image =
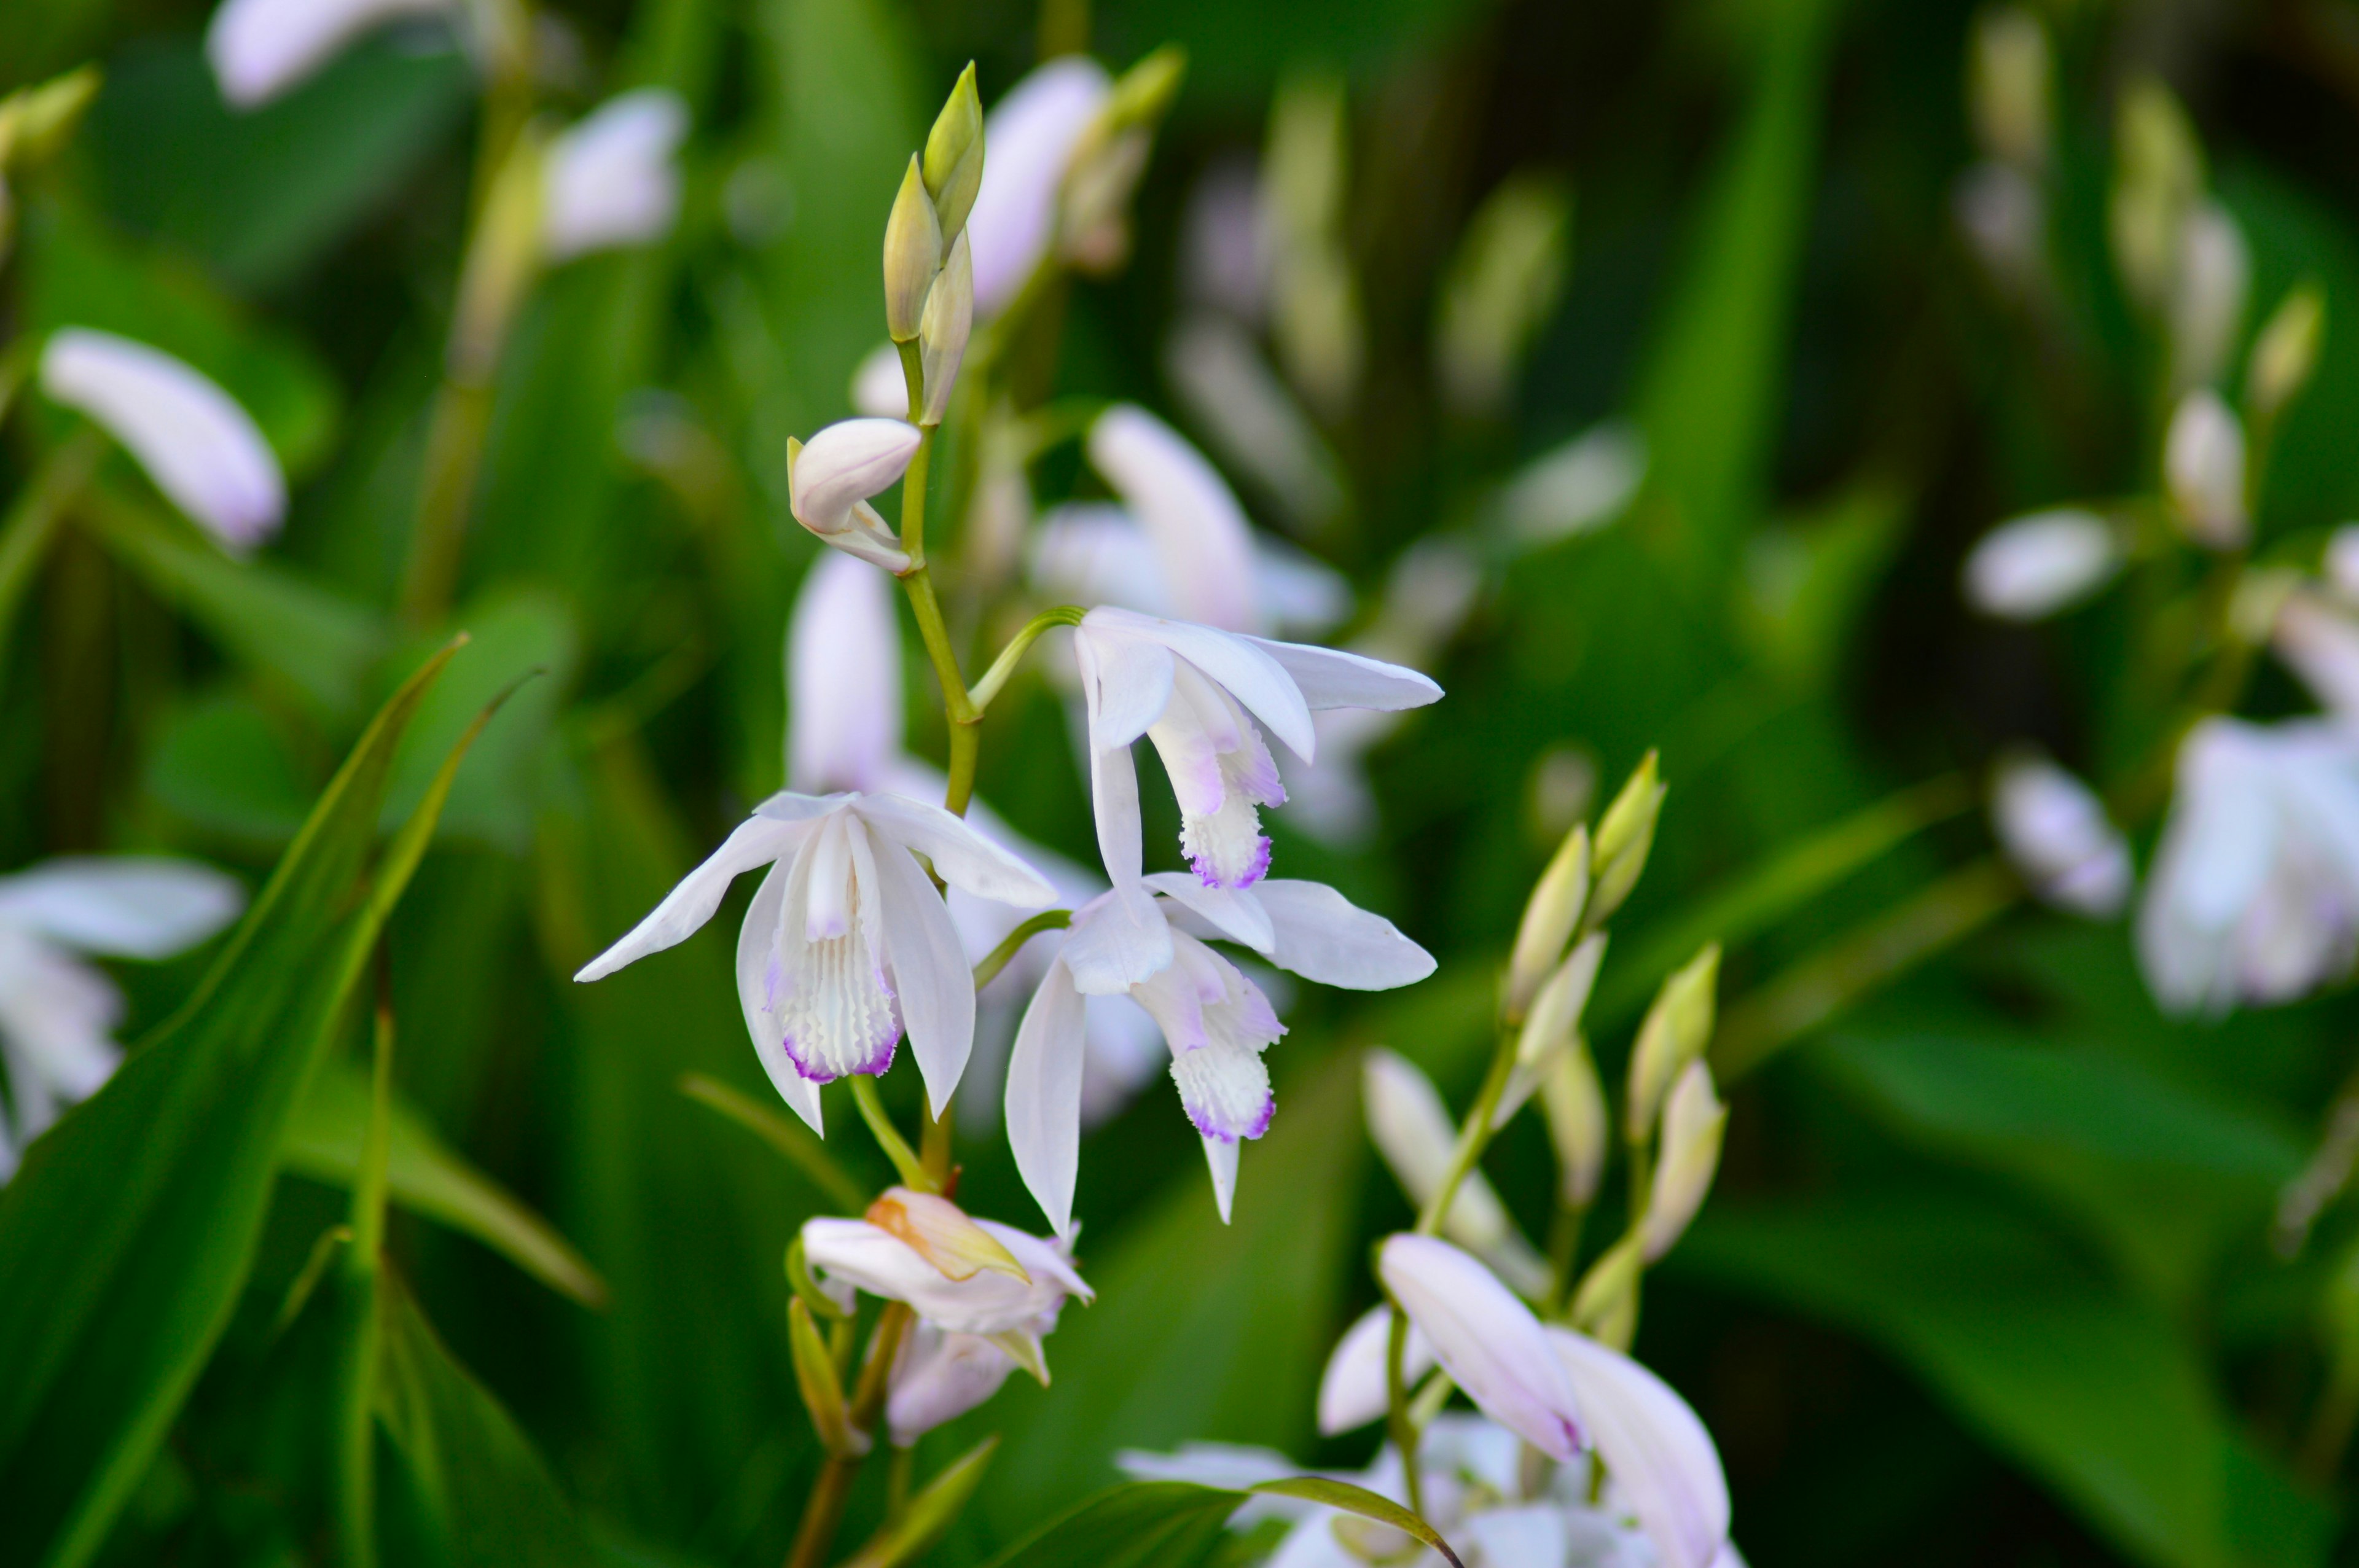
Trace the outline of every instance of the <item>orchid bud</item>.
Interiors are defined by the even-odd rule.
[[[1575,1291],[1568,1314],[1572,1326],[1614,1349],[1626,1350],[1635,1331],[1637,1289],[1645,1269],[1641,1236],[1628,1233],[1593,1262]]]
[[[918,156],[913,154],[888,218],[884,244],[883,272],[888,334],[895,342],[908,342],[919,335],[926,298],[942,261],[943,239],[934,203],[927,192]]]
[[[1517,1043],[1517,1062],[1520,1066],[1538,1067],[1573,1040],[1602,962],[1607,941],[1606,933],[1595,932],[1584,939],[1548,978],[1532,1001]]]
[[[1435,340],[1437,368],[1444,395],[1458,411],[1473,416],[1495,413],[1504,405],[1523,355],[1554,310],[1565,283],[1571,225],[1571,197],[1560,183],[1538,176],[1508,178],[1476,211],[1443,284]]]
[[[1619,907],[1638,881],[1647,861],[1666,787],[1658,779],[1658,753],[1649,750],[1601,819],[1592,857],[1593,886],[1585,923],[1594,928]]]
[[[1588,900],[1592,855],[1587,825],[1576,824],[1560,844],[1528,898],[1510,956],[1506,1010],[1510,1020],[1520,1020],[1560,960]]]
[[[2164,466],[2168,492],[2181,530],[2196,543],[2215,550],[2238,549],[2249,542],[2250,524],[2245,504],[2245,446],[2242,427],[2223,401],[2209,388],[2198,388],[2182,398],[2172,417],[2166,438]]]
[[[1444,1103],[1426,1075],[1394,1053],[1379,1048],[1367,1054],[1364,1080],[1369,1133],[1405,1193],[1422,1209],[1436,1195],[1452,1162],[1459,1132]],[[1480,1171],[1469,1171],[1461,1180],[1444,1220],[1444,1231],[1523,1290],[1537,1292],[1546,1288],[1548,1269],[1516,1227],[1493,1187]]]
[[[1473,1258],[1445,1242],[1421,1235],[1395,1234],[1379,1249],[1378,1271],[1386,1290],[1431,1343],[1440,1366],[1483,1412],[1558,1462],[1569,1461],[1582,1444],[1582,1435],[1567,1378],[1550,1350],[1540,1324],[1528,1308]]]
[[[951,244],[949,257],[929,290],[920,320],[919,337],[925,404],[920,421],[926,427],[939,426],[945,415],[960,364],[971,333],[973,309],[973,275],[969,243],[962,232]]]
[[[2003,523],[1980,541],[1966,558],[1962,575],[1967,602],[1983,613],[2015,622],[2038,621],[2082,600],[2112,578],[2122,565],[2122,551],[2112,526],[2101,516],[2074,507],[2032,513]]]
[[[2026,7],[2012,5],[1984,13],[1976,22],[1970,59],[1969,98],[1975,132],[1988,155],[2026,169],[2037,169],[2045,160],[2050,135],[2051,60],[2047,34],[2038,16]]]
[[[2035,893],[2052,904],[2092,918],[2106,919],[2119,913],[2132,891],[2134,873],[2126,841],[2110,821],[2101,801],[2078,778],[2053,763],[2035,756],[2017,756],[2002,762],[1995,778],[1991,809],[1995,834],[2012,864]]]
[[[1185,49],[1167,44],[1148,53],[1115,81],[1104,114],[1109,124],[1121,128],[1147,125],[1159,122],[1167,113],[1185,76],[1187,59]]]
[[[790,1352],[798,1388],[823,1448],[832,1455],[847,1458],[865,1454],[872,1444],[869,1435],[852,1425],[847,1403],[832,1357],[818,1332],[810,1309],[799,1295],[788,1303]]]
[[[103,74],[95,65],[83,65],[47,81],[16,91],[0,99],[0,170],[20,170],[49,160],[69,140],[99,90]]]
[[[1528,462],[1501,491],[1497,509],[1502,522],[1519,546],[1534,548],[1602,529],[1625,514],[1647,474],[1647,458],[1645,437],[1635,426],[1609,418]]]
[[[953,243],[962,232],[982,182],[984,159],[984,124],[977,88],[975,66],[971,60],[962,72],[927,137],[921,166],[924,187],[934,202],[944,243]]]
[[[2216,382],[2233,351],[2245,311],[2249,283],[2250,257],[2240,228],[2217,202],[2206,202],[2189,213],[2181,227],[2179,263],[2166,314],[2175,388],[2182,390]]]
[[[2324,296],[2316,283],[2304,283],[2290,290],[2257,335],[2250,352],[2245,377],[2245,401],[2256,421],[2271,421],[2279,416],[2308,383],[2317,362],[2324,321]]]
[[[1610,1132],[1609,1112],[1596,1068],[1586,1044],[1576,1036],[1571,1048],[1556,1056],[1540,1082],[1539,1091],[1547,1126],[1559,1165],[1559,1194],[1562,1203],[1574,1207],[1586,1206],[1595,1197],[1603,1168]]]
[[[790,438],[788,446],[790,509],[799,523],[830,545],[897,573],[909,569],[911,564],[897,537],[864,498],[888,487],[905,472],[923,437],[917,427],[894,419],[859,418],[839,422],[820,431],[808,445]]]
[[[1717,972],[1721,955],[1718,944],[1711,944],[1664,981],[1641,1026],[1630,1060],[1625,1132],[1633,1143],[1644,1138],[1652,1127],[1666,1091],[1686,1066],[1702,1054],[1715,1023]]]
[[[1683,1068],[1665,1107],[1650,1195],[1641,1230],[1644,1260],[1650,1264],[1667,1253],[1681,1236],[1708,1193],[1716,1172],[1728,1112],[1716,1095],[1709,1067],[1699,1059]]]
[[[965,1281],[985,1269],[1003,1273],[1028,1284],[1031,1277],[1006,1247],[951,1201],[939,1195],[895,1185],[875,1200],[865,1213],[866,1221],[909,1246],[950,1281]]]
[[[2146,310],[2159,311],[2167,304],[2180,254],[2181,226],[2203,187],[2202,153],[2183,110],[2167,87],[2150,78],[2135,82],[2124,92],[2117,115],[2115,186],[2109,217],[2115,260],[2132,300]]]

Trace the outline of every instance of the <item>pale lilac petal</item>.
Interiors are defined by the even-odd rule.
[[[1102,619],[1113,612],[1098,608],[1077,631],[1074,643],[1089,706],[1091,744],[1100,752],[1127,745],[1140,738],[1163,715],[1171,701],[1176,673],[1170,651],[1157,639],[1130,634],[1126,629],[1108,626]]]
[[[635,928],[575,974],[577,983],[598,980],[639,958],[683,941],[711,919],[735,876],[786,856],[805,830],[801,820],[783,821],[767,814],[768,802],[755,816],[740,825],[716,851],[684,878]]]
[[[821,535],[835,535],[852,528],[853,505],[887,489],[904,474],[923,437],[919,428],[897,419],[863,417],[844,420],[821,429],[802,449],[790,473],[791,508],[797,519]]]
[[[789,864],[783,860],[774,863],[759,885],[741,926],[735,958],[735,972],[743,1015],[763,1069],[783,1099],[814,1132],[824,1136],[821,1086],[802,1076],[784,1047],[781,1025],[767,1007],[770,965],[789,875]]]
[[[993,108],[984,127],[985,160],[982,182],[966,226],[973,248],[977,316],[988,316],[1006,305],[1021,287],[1053,242],[1059,191],[1076,142],[1106,101],[1112,84],[1102,67],[1082,55],[1069,55],[1045,64],[1020,81]]]
[[[214,14],[206,34],[205,51],[223,96],[234,107],[251,111],[310,76],[361,35],[398,17],[459,14],[461,0],[226,0]]]
[[[1357,1320],[1339,1341],[1326,1366],[1318,1396],[1318,1425],[1322,1435],[1332,1436],[1360,1427],[1385,1415],[1389,1409],[1388,1355],[1393,1314],[1389,1305],[1378,1304]],[[1433,1347],[1423,1333],[1412,1324],[1404,1347],[1403,1382],[1412,1393],[1435,1364]]]
[[[1121,495],[1152,546],[1177,618],[1232,632],[1254,631],[1261,626],[1256,590],[1256,557],[1250,527],[1235,497],[1209,461],[1166,424],[1136,405],[1117,404],[1100,415],[1086,439],[1090,461]]]
[[[863,359],[855,370],[849,397],[857,413],[873,417],[902,419],[908,411],[907,375],[897,345],[889,341],[880,343]]]
[[[1017,1171],[1058,1235],[1071,1231],[1072,1198],[1077,1178],[1082,1088],[1086,1055],[1084,1003],[1064,962],[1052,962],[1021,1022],[1009,1058],[1005,1101],[1006,1131]]]
[[[0,923],[20,925],[63,946],[88,953],[153,960],[168,957],[208,938],[236,916],[245,899],[237,881],[197,862],[161,857],[60,858],[0,880]]]
[[[1173,962],[1174,949],[1170,925],[1141,882],[1114,887],[1083,919],[1078,914],[1060,956],[1072,975],[1077,990],[1088,998],[1120,995],[1158,975]],[[1120,756],[1122,775],[1131,777],[1126,755]]]
[[[1255,637],[1246,639],[1273,658],[1284,670],[1310,709],[1353,708],[1395,711],[1430,705],[1443,695],[1439,685],[1414,669],[1345,651]]]
[[[1049,511],[1034,530],[1026,552],[1027,570],[1034,587],[1043,597],[1087,605],[1111,605],[1161,616],[1173,611],[1155,550],[1130,514],[1113,503],[1067,503]]]
[[[1311,881],[1266,880],[1252,890],[1269,917],[1276,943],[1266,952],[1272,963],[1318,983],[1355,989],[1389,989],[1419,981],[1435,971],[1435,958],[1382,917],[1355,907],[1332,888]]]
[[[1276,940],[1271,916],[1258,898],[1260,888],[1269,885],[1266,881],[1245,889],[1212,889],[1193,874],[1160,871],[1145,878],[1147,885],[1173,899],[1203,920],[1213,935],[1240,943],[1266,956],[1271,953]]]
[[[1631,1358],[1581,1335],[1550,1326],[1546,1336],[1564,1369],[1587,1426],[1611,1476],[1657,1548],[1663,1568],[1711,1568],[1726,1546],[1730,1524],[1730,1501],[1720,1459],[1708,1431],[1686,1402],[1656,1375]]]
[[[788,634],[788,770],[791,787],[807,793],[838,789],[873,792],[887,786],[887,770],[901,751],[903,726],[900,640],[892,579],[875,567],[847,555],[829,550],[814,560],[797,596]]]
[[[1386,1289],[1432,1341],[1440,1364],[1484,1412],[1559,1462],[1569,1461],[1582,1445],[1582,1431],[1570,1383],[1536,1316],[1474,1258],[1442,1240],[1400,1233],[1386,1239],[1379,1252],[1379,1269]]]
[[[977,1336],[952,1333],[923,1322],[914,1328],[906,1349],[892,1369],[886,1414],[893,1444],[903,1449],[913,1445],[921,1435],[984,1403],[997,1392],[1015,1368],[1015,1361],[993,1341]]]
[[[1275,651],[1296,647],[1207,627],[1102,606],[1090,611],[1083,629],[1101,627],[1163,644],[1224,689],[1306,762],[1313,760],[1315,738],[1304,696]],[[1391,668],[1352,655],[1329,655],[1381,669]]]
[[[1038,871],[942,807],[897,795],[872,795],[861,797],[851,808],[877,834],[926,856],[945,882],[975,895],[1024,909],[1038,909],[1056,903],[1057,891]]]
[[[1490,1509],[1473,1514],[1461,1524],[1457,1544],[1464,1555],[1469,1568],[1522,1568],[1526,1565],[1564,1563],[1571,1547],[1568,1521],[1561,1509],[1546,1505],[1528,1505],[1520,1507]]]
[[[2078,508],[2042,511],[2006,521],[1984,537],[1966,557],[1962,577],[1966,598],[1975,609],[1995,617],[2026,622],[2042,619],[2091,596],[2120,569],[2124,556],[2111,526],[2103,517]]]
[[[674,158],[690,126],[688,106],[677,92],[651,86],[619,94],[552,139],[545,154],[542,242],[548,258],[557,263],[596,250],[643,243],[662,238],[670,230],[680,203],[680,178]]]
[[[909,854],[889,844],[876,845],[875,853],[886,934],[886,950],[908,1035],[925,1083],[929,1106],[949,1107],[972,1050],[974,1023],[974,995],[972,975],[959,935],[938,892]]]

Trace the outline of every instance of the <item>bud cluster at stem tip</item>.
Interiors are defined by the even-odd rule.
[[[887,330],[894,343],[918,346],[911,392],[911,419],[925,427],[940,423],[973,326],[974,283],[966,224],[980,189],[984,159],[984,124],[973,63],[962,74],[931,128],[922,152],[912,155],[887,222],[884,243],[883,272]]]

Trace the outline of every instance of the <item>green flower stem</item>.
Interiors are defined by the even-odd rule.
[[[1421,1481],[1417,1462],[1419,1429],[1411,1417],[1405,1375],[1405,1358],[1409,1319],[1397,1301],[1393,1303],[1386,1351],[1387,1433],[1402,1460],[1409,1511],[1424,1518]]]
[[[1419,1217],[1415,1233],[1425,1236],[1438,1236],[1458,1189],[1479,1160],[1492,1135],[1491,1124],[1509,1079],[1515,1061],[1516,1041],[1514,1031],[1502,1029],[1496,1051],[1476,1100],[1462,1128],[1444,1177]]]
[[[68,514],[92,477],[104,446],[96,429],[85,427],[48,456],[21,492],[0,524],[0,660],[5,658],[16,615]]]
[[[813,1485],[786,1568],[822,1568],[833,1541],[850,1490],[863,1462],[863,1455],[830,1456]],[[875,1431],[888,1390],[889,1373],[915,1316],[906,1303],[891,1302],[885,1308],[870,1343],[868,1355],[855,1390],[848,1419],[852,1428],[864,1433]]]
[[[896,1168],[903,1184],[921,1192],[939,1192],[939,1184],[929,1178],[922,1162],[893,1125],[877,1095],[873,1076],[854,1073],[849,1076],[853,1097],[862,1116],[882,1149]]]
[[[1569,1311],[1571,1297],[1579,1279],[1576,1271],[1582,1238],[1588,1212],[1588,1205],[1567,1202],[1560,1197],[1552,1221],[1549,1249],[1551,1270],[1551,1281],[1548,1298],[1543,1303],[1545,1316],[1559,1320]]]
[[[341,1349],[340,1390],[342,1397],[337,1434],[337,1511],[340,1561],[353,1568],[373,1568],[377,1560],[374,1505],[374,1384],[382,1331],[378,1300],[388,1182],[393,1021],[385,989],[383,948],[379,952],[380,994],[375,1016],[371,1106],[353,1186],[348,1224],[352,1238],[342,1254],[342,1303],[351,1320]]]
[[[1068,928],[1071,918],[1071,912],[1058,909],[1034,915],[1018,925],[973,968],[973,984],[978,991],[993,980],[1030,937],[1044,930]]]
[[[979,719],[1012,677],[1026,653],[1043,633],[1058,626],[1079,626],[1088,611],[1080,606],[1059,606],[1037,614],[1012,638],[968,695],[970,706]]]

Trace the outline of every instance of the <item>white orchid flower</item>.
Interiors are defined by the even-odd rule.
[[[1182,813],[1181,847],[1207,888],[1237,889],[1256,882],[1267,870],[1269,841],[1260,834],[1257,806],[1279,805],[1286,796],[1274,762],[1255,721],[1257,718],[1305,762],[1315,759],[1314,708],[1411,708],[1438,699],[1440,687],[1411,670],[1343,652],[1257,638],[1102,606],[1090,611],[1073,635],[1087,712],[1093,803],[1101,851],[1109,877],[1143,940],[1134,950],[1151,964],[1160,956],[1140,892],[1143,842],[1130,745],[1144,735],[1162,755]],[[1131,973],[1129,980],[1146,979],[1153,968]]]
[[[1397,1054],[1381,1048],[1369,1051],[1364,1064],[1364,1098],[1370,1136],[1411,1202],[1421,1207],[1438,1192],[1452,1161],[1458,1131],[1442,1098],[1424,1073]],[[1495,1190],[1480,1171],[1470,1171],[1460,1183],[1442,1227],[1449,1238],[1477,1255],[1521,1292],[1535,1295],[1548,1287],[1549,1267],[1521,1235]]]
[[[1255,556],[1252,530],[1233,492],[1208,460],[1167,424],[1136,405],[1114,404],[1092,424],[1085,446],[1092,464],[1121,495],[1156,552],[1166,591],[1187,619],[1231,632],[1258,631],[1262,620],[1255,593]]]
[[[1389,1341],[1394,1316],[1389,1305],[1379,1304],[1362,1315],[1339,1340],[1322,1373],[1317,1405],[1319,1430],[1323,1436],[1335,1436],[1385,1416],[1389,1405],[1388,1367]],[[1433,1346],[1421,1329],[1411,1325],[1404,1345],[1404,1381],[1415,1386],[1435,1364]]]
[[[23,1146],[52,1124],[65,1107],[94,1094],[120,1063],[122,1052],[110,1034],[122,1015],[123,1000],[112,980],[83,955],[152,960],[169,957],[212,936],[239,913],[245,897],[236,881],[207,867],[177,859],[125,857],[56,860],[0,880],[0,1061],[5,1061],[12,1116],[0,1116],[0,1181],[13,1173]]]
[[[460,16],[463,0],[225,0],[214,13],[206,33],[205,52],[224,99],[240,111],[257,108],[309,78],[358,38],[393,21],[410,17]]]
[[[1055,892],[1035,871],[940,807],[889,795],[844,794],[818,797],[783,792],[769,798],[633,930],[575,976],[590,982],[684,939],[711,919],[734,877],[764,865],[771,867],[748,908],[737,948],[738,989],[749,1032],[773,1086],[814,1130],[821,1130],[819,1086],[850,1073],[884,1073],[905,1027],[932,1105],[950,1105],[972,1047],[975,1007],[971,968],[955,925],[916,857],[923,854],[944,881],[974,895],[1032,908],[1049,903]]]
[[[2035,893],[2052,905],[2094,919],[2109,919],[2122,912],[2134,888],[2135,877],[2127,841],[2111,822],[2101,801],[2081,780],[2049,761],[2027,754],[2002,762],[1995,777],[1991,807],[1994,829],[2007,858]]]
[[[1629,1357],[1576,1333],[1550,1325],[1544,1331],[1582,1411],[1583,1422],[1616,1487],[1654,1544],[1662,1568],[1712,1568],[1729,1549],[1730,1501],[1720,1457],[1707,1430],[1690,1406],[1660,1379]]]
[[[1042,65],[1012,88],[985,119],[984,139],[987,151],[982,180],[965,228],[972,245],[976,317],[982,319],[996,313],[1015,297],[1056,242],[1061,189],[1077,145],[1111,94],[1113,82],[1095,60],[1069,55]]]
[[[1382,917],[1357,909],[1324,884],[1277,880],[1233,892],[1208,889],[1184,874],[1160,873],[1145,882],[1170,901],[1146,899],[1143,913],[1161,956],[1150,964],[1134,950],[1142,934],[1112,892],[1075,913],[1071,936],[1050,965],[1020,1025],[1009,1064],[1006,1107],[1009,1141],[1019,1173],[1060,1235],[1068,1231],[1078,1159],[1085,999],[1126,993],[1152,1016],[1164,1033],[1183,1108],[1202,1136],[1223,1220],[1232,1204],[1239,1140],[1260,1137],[1275,1108],[1262,1051],[1285,1031],[1261,988],[1204,943],[1205,937],[1238,942],[1277,967],[1320,983],[1357,989],[1383,989],[1410,984],[1432,972],[1434,959]]]
[[[86,414],[137,460],[159,492],[233,553],[249,550],[276,532],[283,520],[287,501],[285,480],[277,460],[254,420],[225,391],[186,363],[148,345],[96,330],[69,326],[51,334],[40,354],[40,388],[50,400]]]
[[[1378,1271],[1387,1292],[1431,1342],[1440,1366],[1482,1411],[1560,1463],[1570,1459],[1583,1444],[1582,1422],[1571,1382],[1531,1310],[1477,1260],[1444,1240],[1421,1235],[1399,1234],[1387,1238],[1379,1249]]]
[[[911,568],[896,533],[867,501],[902,478],[923,438],[918,427],[897,419],[862,417],[834,423],[817,433],[809,443],[788,441],[790,507],[797,521],[828,545],[897,575]]]
[[[642,88],[615,96],[554,138],[545,151],[541,250],[549,262],[560,263],[593,251],[649,243],[669,232],[680,203],[680,177],[674,159],[690,129],[689,108],[678,93],[663,88]]]
[[[2240,1001],[2266,1005],[2289,1000],[2347,971],[2359,941],[2359,738],[2328,720],[2294,720],[2265,726],[2218,717],[2198,724],[2180,746],[2172,808],[2148,880],[2137,927],[2137,947],[2149,987],[2167,1011],[2221,1013]]]
[[[2075,507],[2032,513],[2003,523],[1977,543],[1965,560],[1962,579],[1967,602],[1984,614],[2018,622],[2038,621],[2081,601],[2095,592],[2119,570],[2124,557],[2114,529],[2102,516]]]

